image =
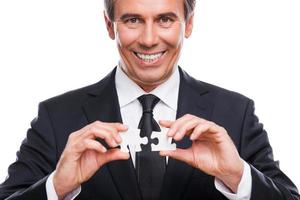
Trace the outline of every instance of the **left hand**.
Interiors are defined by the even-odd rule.
[[[169,128],[168,136],[177,141],[181,140],[185,136],[189,136],[192,141],[192,146],[187,149],[177,149],[174,151],[161,151],[159,155],[165,156],[169,156],[175,159],[183,161],[192,166],[202,171],[219,179],[236,194],[240,180],[243,174],[243,161],[240,157],[236,148],[233,142],[224,128],[210,121],[188,114],[174,121],[169,121],[161,120],[160,123],[163,127]]]

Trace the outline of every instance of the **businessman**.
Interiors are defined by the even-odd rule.
[[[19,159],[8,168],[9,177],[0,187],[0,199],[38,199],[80,199],[93,200],[99,199],[128,200],[139,199],[143,200],[208,199],[296,200],[300,199],[297,189],[287,176],[279,169],[278,163],[273,160],[272,150],[265,131],[254,114],[254,105],[253,101],[239,94],[194,79],[177,65],[184,39],[192,34],[195,0],[105,0],[105,21],[109,37],[115,41],[120,55],[119,65],[109,74],[99,82],[89,86],[63,94],[40,103],[38,116],[34,119],[17,155]],[[119,146],[122,141],[121,134],[130,128],[140,128],[140,136],[151,138],[151,131],[160,131],[162,127],[169,128],[168,135],[177,145],[177,150],[154,152],[150,151],[149,144],[143,146],[143,151],[137,152],[132,148],[129,153],[120,152]]]

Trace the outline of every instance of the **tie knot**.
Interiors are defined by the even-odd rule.
[[[158,103],[160,99],[156,96],[152,94],[146,94],[148,95],[143,95],[138,98],[138,99],[141,104],[143,108],[143,113],[152,113],[153,111],[153,109],[157,103]]]

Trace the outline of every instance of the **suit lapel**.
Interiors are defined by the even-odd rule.
[[[122,122],[117,94],[115,86],[115,75],[116,69],[115,69],[98,84],[95,89],[90,92],[91,98],[86,102],[84,106],[84,110],[87,116],[89,123],[99,120],[105,122]],[[107,166],[111,174],[113,181],[118,189],[119,193],[124,200],[141,199],[139,191],[134,168],[131,159],[127,159],[129,160],[124,160],[111,162],[107,164]]]
[[[201,82],[197,81],[191,77],[180,68],[179,67],[180,75],[180,83],[177,114],[176,118],[179,118],[186,114],[192,114],[209,120],[213,106],[208,97],[209,92],[207,88]],[[161,195],[161,200],[169,199],[176,200],[182,199],[184,193],[193,174],[194,168],[181,161],[170,158],[168,162],[167,168]],[[186,136],[183,140],[176,142],[178,148],[184,149],[191,146],[191,140]]]
[[[85,103],[83,107],[89,122],[91,123],[97,120],[105,122],[122,122],[117,94],[115,86],[115,76],[116,68],[111,73],[100,82],[96,86],[90,93],[91,98]],[[204,84],[192,78],[179,67],[180,75],[180,84],[178,102],[177,119],[188,113],[210,120],[211,113],[213,108],[213,103],[209,101],[209,91]],[[167,167],[160,199],[164,200],[168,199],[179,200],[183,198],[184,193],[193,174],[194,168],[191,167],[183,162],[170,158]],[[124,161],[115,161],[107,164],[109,171],[122,199],[127,200],[135,199],[140,200],[141,198],[134,168],[131,159]],[[186,137],[177,143],[177,148],[187,148],[192,144],[188,137]]]

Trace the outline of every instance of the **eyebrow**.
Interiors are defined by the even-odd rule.
[[[142,16],[138,14],[130,13],[126,13],[124,14],[119,18],[123,21],[129,18],[141,18]]]
[[[166,12],[168,13],[163,13],[158,15],[158,17],[169,17],[177,19],[180,17],[176,16],[178,15],[173,12]]]
[[[120,20],[124,21],[125,20],[129,18],[142,18],[142,15],[134,13],[127,13],[123,14],[120,18]],[[179,17],[173,12],[165,12],[167,13],[163,13],[159,14],[157,18],[164,17],[172,17],[170,18],[178,19]]]

